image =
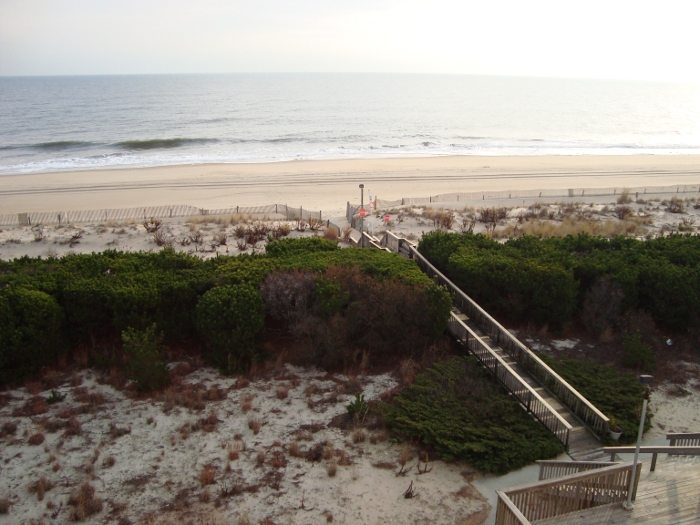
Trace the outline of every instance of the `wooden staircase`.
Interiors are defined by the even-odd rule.
[[[464,313],[457,311],[457,316],[479,336],[483,342],[505,361],[520,377],[527,384],[531,387],[555,409],[572,427],[570,433],[567,453],[574,461],[609,461],[609,454],[604,454],[602,443],[585,427],[581,424],[570,410],[560,403],[558,399],[542,386],[519,364],[513,359],[501,348],[475,323]]]

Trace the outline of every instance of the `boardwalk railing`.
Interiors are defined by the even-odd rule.
[[[639,453],[652,453],[652,459],[650,471],[655,471],[658,454],[662,454],[666,453],[670,456],[678,456],[682,455],[691,456],[700,456],[700,446],[639,446]],[[627,453],[635,453],[637,447],[633,446],[622,446],[620,447],[604,447],[602,452],[611,454],[611,459],[615,457],[616,454]]]
[[[619,462],[583,461],[568,461],[546,460],[538,460],[537,462],[540,468],[539,477],[540,481],[569,475],[591,470],[619,464]]]
[[[446,286],[453,299],[453,303],[489,335],[493,341],[518,363],[522,366],[544,387],[548,390],[575,415],[578,420],[601,439],[606,436],[609,426],[609,419],[530,350],[502,326],[461,290],[448,279],[427,260],[412,244],[410,250],[411,257],[428,276],[436,279],[442,285]],[[400,244],[405,241],[400,238]]]
[[[530,386],[492,349],[484,343],[482,339],[452,311],[448,324],[448,329],[452,335],[472,353],[476,356],[479,360],[531,414],[556,436],[559,441],[568,449],[571,426],[559,413]]]
[[[700,433],[673,433],[671,434],[667,434],[666,437],[670,442],[670,446],[700,446]]]
[[[495,525],[528,525],[533,522],[593,507],[626,501],[628,493],[632,468],[632,463],[609,466],[575,474],[562,478],[558,478],[497,492],[498,499]],[[638,463],[632,495],[635,499],[642,463]]]

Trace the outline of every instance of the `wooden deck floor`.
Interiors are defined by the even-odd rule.
[[[460,312],[459,317],[477,334],[481,337],[483,341],[508,363],[518,375],[553,407],[572,427],[569,438],[569,445],[568,454],[574,461],[609,461],[609,454],[604,454],[602,450],[603,444],[577,420],[573,414],[535,380],[527,371],[516,362],[495,343],[483,330],[464,314]]]
[[[668,458],[657,462],[656,472],[649,472],[649,463],[643,464],[634,509],[628,512],[618,503],[558,516],[545,520],[534,522],[539,525],[679,525],[700,524],[700,459],[687,458]]]

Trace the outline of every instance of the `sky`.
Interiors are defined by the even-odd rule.
[[[558,0],[554,1],[494,0],[304,0],[0,0],[0,75],[59,75],[265,72],[375,72],[509,75],[587,78],[612,78],[673,81],[700,81],[700,31],[696,28],[700,15],[699,1]]]

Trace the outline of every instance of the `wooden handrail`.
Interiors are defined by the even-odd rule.
[[[498,497],[496,525],[531,525],[531,522],[526,518],[512,501],[508,497],[503,491],[497,490],[496,493]]]
[[[553,370],[528,348],[503,327],[467,295],[455,285],[426,259],[415,247],[411,245],[410,250],[411,256],[429,276],[436,277],[441,284],[446,286],[453,297],[455,304],[463,310],[473,321],[487,332],[497,344],[517,362],[527,369],[531,374],[561,402],[571,410],[578,420],[600,438],[604,438],[609,428],[609,419],[589,401]]]
[[[455,336],[457,340],[465,344],[470,351],[515,397],[531,414],[556,436],[567,450],[572,426],[543,398],[514,371],[510,365],[490,347],[484,343],[482,339],[452,311],[448,326],[448,330]]]
[[[524,524],[584,509],[626,500],[630,486],[630,480],[633,466],[630,462],[601,468],[564,477],[534,483],[497,492],[499,500],[495,524],[500,525]],[[638,463],[636,468],[635,483],[632,489],[632,499],[635,499],[642,463]],[[512,507],[519,511],[517,515]]]
[[[658,454],[679,455],[691,455],[696,456],[700,455],[700,446],[683,446],[668,445],[664,446],[640,446],[639,449],[640,453],[652,453],[652,460],[650,468],[650,471],[655,471],[655,468]],[[617,453],[635,453],[637,447],[633,446],[620,446],[618,447],[604,447],[602,452],[611,454],[611,462]]]
[[[547,460],[537,460],[536,463],[540,466],[539,477],[540,481],[559,477],[568,476],[572,474],[619,464],[619,462],[583,461],[569,461]]]
[[[700,455],[700,446],[676,446],[665,445],[661,446],[639,446],[640,453],[667,453],[675,455]],[[604,447],[602,452],[611,454],[620,453],[635,453],[636,447],[634,446],[620,446],[616,447]]]

